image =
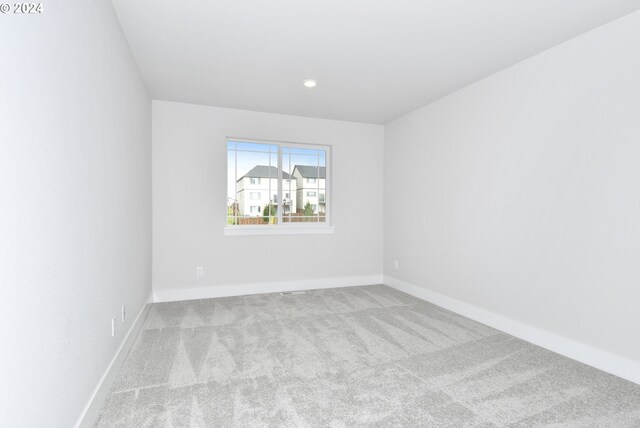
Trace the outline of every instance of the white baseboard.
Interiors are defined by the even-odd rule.
[[[444,308],[549,350],[625,379],[640,384],[640,362],[631,360],[621,356],[581,343],[569,338],[527,324],[522,322],[464,302],[407,282],[385,275],[384,284],[406,293]]]
[[[123,339],[116,353],[99,382],[76,424],[76,428],[88,428],[94,426],[105,403],[114,381],[136,337],[142,326],[147,314],[151,308],[152,298],[151,294],[133,322],[129,330]]]
[[[239,284],[189,288],[162,289],[153,291],[154,302],[164,302],[235,296],[277,292],[285,292],[290,291],[320,289],[378,284],[381,284],[383,280],[383,275],[370,275],[368,276],[359,276],[339,277],[292,281]]]

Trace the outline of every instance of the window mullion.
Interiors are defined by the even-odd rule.
[[[271,149],[269,146],[268,168],[268,196],[267,194],[268,199],[267,200],[268,224],[271,224],[272,215],[271,214],[271,199],[272,195],[271,186],[271,167],[272,163],[271,156]]]
[[[279,144],[277,147],[277,167],[278,171],[277,190],[278,197],[277,214],[277,224],[282,226],[282,213],[284,205],[283,203],[282,190],[283,171],[282,164],[282,154],[281,147]]]
[[[234,193],[232,213],[233,213],[235,217],[235,221],[233,224],[237,225],[240,223],[239,216],[239,208],[238,187],[238,169],[237,162],[238,155],[237,150],[234,153]],[[237,146],[234,142],[234,149],[237,149]],[[236,203],[238,208],[236,213]]]
[[[316,156],[317,157],[316,166],[316,178],[317,186],[316,184],[317,191],[316,189],[317,205],[317,218],[316,220],[319,224],[320,220],[320,169],[319,171],[320,165],[320,156],[319,151]]]

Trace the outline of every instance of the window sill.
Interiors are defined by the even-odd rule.
[[[224,236],[242,236],[265,235],[288,235],[311,234],[333,234],[335,231],[335,226],[329,226],[325,225],[319,226],[270,226],[267,225],[263,226],[228,226],[224,228]]]

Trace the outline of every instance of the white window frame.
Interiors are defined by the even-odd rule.
[[[317,197],[317,192],[315,191],[307,191],[306,194],[307,197]]]
[[[283,183],[287,180],[282,177],[283,170],[282,165],[283,161],[282,148],[289,148],[325,150],[325,222],[309,223],[282,223],[283,206],[283,197],[279,197],[277,213],[277,224],[257,225],[228,225],[226,215],[225,220],[224,234],[228,236],[300,234],[330,234],[335,232],[335,227],[332,223],[331,213],[332,205],[329,200],[332,193],[331,182],[332,149],[331,145],[323,145],[281,141],[265,140],[228,136],[225,140],[224,148],[226,157],[227,153],[228,142],[243,142],[276,145],[278,146],[277,159],[278,180],[277,187],[277,194],[283,195]],[[226,194],[225,190],[225,213],[227,206]]]
[[[261,183],[261,178],[259,177],[250,177],[250,184],[253,185],[260,185]]]
[[[249,191],[250,195],[249,200],[261,200],[261,192],[255,192]],[[254,197],[254,195],[257,195],[257,197]]]

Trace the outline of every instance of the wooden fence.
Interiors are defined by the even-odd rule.
[[[326,216],[322,214],[318,218],[317,216],[309,217],[304,217],[304,214],[300,213],[295,213],[293,214],[288,214],[284,215],[282,219],[283,223],[322,222],[326,222]],[[235,220],[236,220],[235,224],[240,225],[264,225],[268,224],[268,219],[266,219],[262,216],[257,217],[236,217]],[[233,224],[234,217],[229,217],[228,224]],[[277,217],[273,221],[277,221]]]

